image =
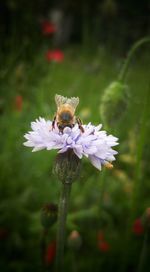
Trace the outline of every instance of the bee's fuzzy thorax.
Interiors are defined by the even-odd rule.
[[[73,107],[68,104],[65,104],[61,105],[59,108],[58,106],[58,110],[57,113],[60,114],[62,112],[66,111],[72,113],[70,114],[74,114],[75,111]]]

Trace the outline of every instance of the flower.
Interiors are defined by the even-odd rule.
[[[48,121],[41,117],[31,124],[32,131],[30,131],[26,134],[24,136],[27,141],[24,144],[25,146],[33,148],[32,152],[38,151],[43,149],[50,150],[54,149],[58,150],[58,153],[64,153],[71,148],[76,155],[80,160],[84,156],[88,158],[95,167],[100,170],[102,165],[105,165],[110,168],[110,162],[115,160],[114,154],[115,156],[118,152],[111,148],[118,145],[118,138],[111,135],[107,135],[106,131],[101,130],[102,125],[95,126],[90,123],[87,125],[83,125],[84,133],[80,131],[78,124],[75,124],[73,128],[65,127],[63,131],[64,132],[60,132],[56,124],[54,129],[52,126],[52,122],[48,120]]]
[[[68,238],[68,246],[73,249],[77,250],[81,247],[82,241],[81,235],[80,234],[77,230],[73,230],[70,234]]]
[[[104,252],[108,252],[110,250],[110,246],[108,242],[106,241],[101,241],[98,243],[98,247],[100,251]]]
[[[56,32],[56,28],[54,24],[53,24],[47,20],[44,20],[41,24],[41,28],[43,35],[47,36],[48,35],[52,34]]]
[[[51,264],[54,260],[56,253],[56,241],[52,241],[47,247],[45,255],[45,264],[47,265]]]
[[[64,59],[64,54],[61,50],[57,49],[58,50],[49,50],[47,51],[45,56],[48,62],[53,61],[58,62],[62,62]]]
[[[108,252],[110,249],[110,244],[105,240],[105,236],[103,230],[100,230],[98,233],[97,239],[98,241],[98,247],[101,252]]]
[[[133,226],[132,230],[133,228],[133,233],[137,235],[139,235],[143,234],[144,230],[144,228],[142,222],[140,218],[138,218],[134,221]]]

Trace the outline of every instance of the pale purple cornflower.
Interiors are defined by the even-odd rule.
[[[77,123],[73,128],[65,127],[63,131],[64,132],[60,132],[56,124],[54,129],[52,126],[52,122],[40,117],[40,118],[33,122],[31,124],[32,131],[30,131],[26,134],[24,136],[27,141],[24,144],[25,146],[33,148],[33,152],[45,149],[49,150],[53,149],[57,149],[59,153],[65,153],[68,149],[72,149],[79,159],[80,159],[84,156],[88,158],[95,167],[100,170],[102,165],[107,165],[105,166],[112,167],[111,162],[115,160],[114,154],[115,156],[118,152],[111,148],[118,145],[118,138],[111,135],[107,135],[106,131],[101,130],[102,125],[95,126],[90,123],[87,125],[82,125],[84,132],[80,130]]]

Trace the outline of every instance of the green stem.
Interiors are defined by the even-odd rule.
[[[72,269],[73,271],[71,272],[78,272],[78,258],[76,250],[72,251]]]
[[[142,45],[145,43],[150,42],[150,37],[147,37],[143,38],[135,43],[131,48],[128,53],[127,57],[121,70],[119,74],[118,80],[122,82],[124,82],[125,78],[128,68],[129,65],[132,57],[137,49]]]
[[[141,126],[140,130],[138,142],[137,147],[136,165],[135,172],[135,181],[133,195],[132,199],[132,203],[133,215],[136,210],[137,210],[137,206],[140,200],[141,191],[142,181],[142,177],[143,173],[142,168],[142,160],[144,148],[148,131],[148,127],[149,109],[150,97],[149,93],[150,89],[150,82],[146,91],[145,96],[143,99],[145,100],[143,104],[143,112],[141,113],[140,128]]]
[[[137,272],[141,272],[145,271],[144,267],[146,262],[147,254],[148,238],[148,230],[146,230],[143,242],[143,244],[140,257],[139,260],[138,269],[137,267]]]
[[[41,242],[41,258],[43,271],[45,271],[45,257],[46,247],[46,243],[48,231],[48,229],[43,229],[42,233]]]
[[[69,198],[71,190],[71,183],[70,181],[68,182],[63,183],[60,198],[58,216],[58,223],[57,238],[56,257],[56,272],[58,272],[63,271],[64,253],[65,238],[66,226],[66,221],[67,217],[68,207]]]

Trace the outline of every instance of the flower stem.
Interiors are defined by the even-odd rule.
[[[129,65],[132,57],[137,49],[142,45],[145,43],[150,42],[150,37],[146,37],[144,38],[143,38],[137,41],[131,48],[128,53],[127,57],[121,70],[119,74],[118,80],[124,82],[125,78],[128,68]]]
[[[41,254],[42,268],[44,272],[45,270],[45,256],[46,248],[46,244],[47,240],[46,242],[47,239],[48,229],[45,229],[45,227],[42,231],[41,244]]]
[[[143,242],[143,244],[139,260],[138,269],[137,267],[137,272],[141,272],[145,271],[144,267],[145,269],[146,260],[148,256],[147,257],[148,249],[147,251],[148,247],[148,230],[146,230]]]
[[[63,271],[64,253],[65,236],[66,228],[66,223],[68,208],[69,197],[70,195],[72,182],[68,181],[66,181],[66,182],[62,184],[62,189],[60,197],[59,207],[58,214],[58,224],[57,237],[56,256],[56,272],[58,272]]]
[[[134,189],[132,199],[132,209],[133,217],[134,217],[139,204],[141,200],[141,194],[143,183],[143,166],[144,148],[145,144],[148,138],[148,131],[149,113],[150,95],[149,96],[150,88],[150,81],[149,84],[145,94],[145,97],[143,97],[143,101],[144,100],[142,105],[143,109],[142,113],[141,111],[140,128],[141,128],[138,136],[136,161],[135,174],[135,178]]]

